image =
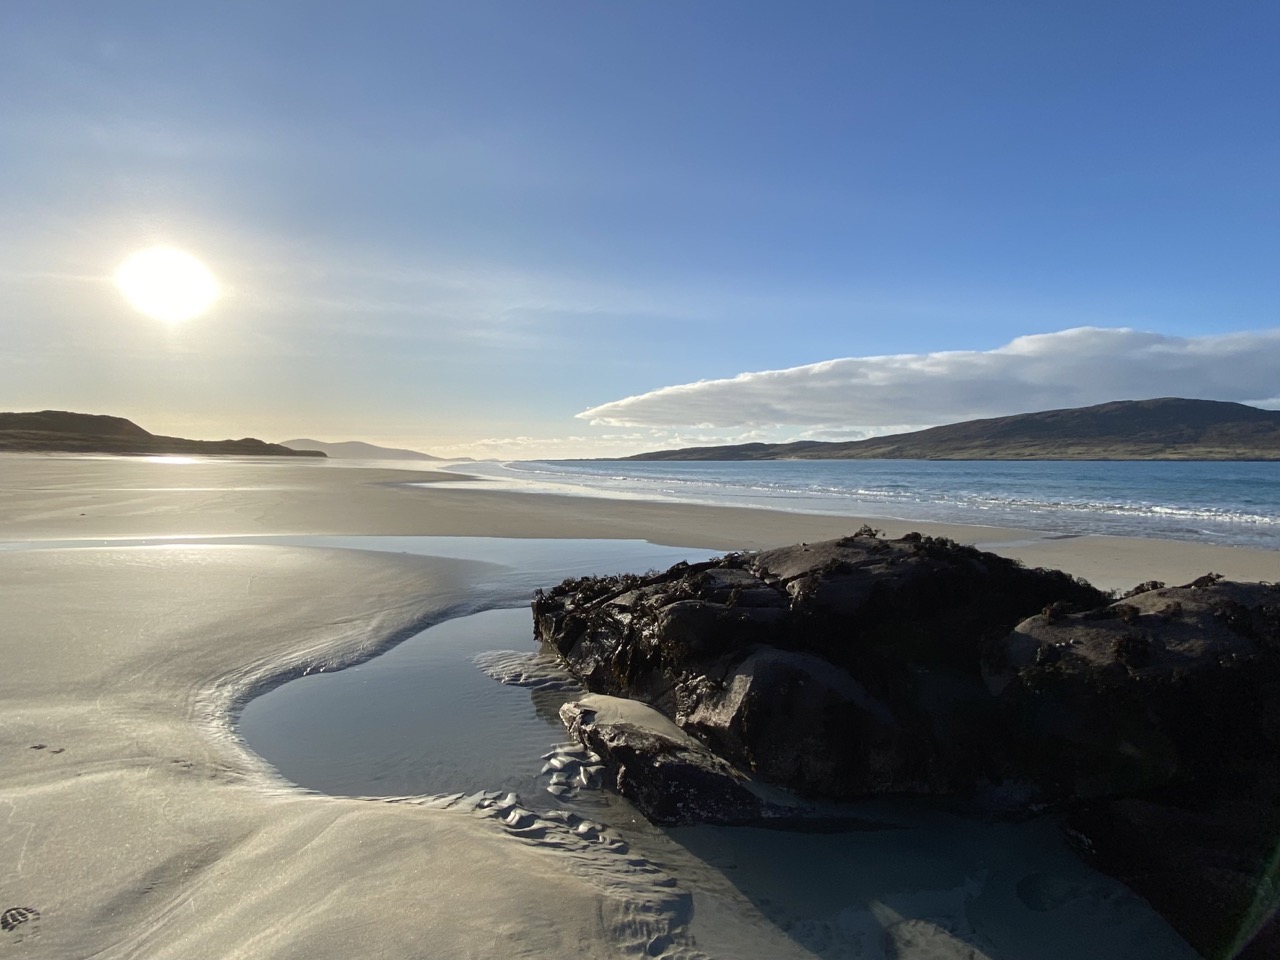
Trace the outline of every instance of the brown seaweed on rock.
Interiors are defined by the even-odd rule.
[[[957,793],[1000,772],[981,744],[992,719],[971,708],[975,698],[987,699],[981,680],[982,651],[1024,618],[1056,602],[1073,609],[1105,603],[1108,596],[1063,572],[1027,569],[1015,561],[947,540],[913,534],[887,541],[867,531],[840,539],[676,566],[659,575],[568,581],[536,596],[534,602],[535,629],[592,691],[642,700],[659,709],[733,762],[773,782],[812,796],[846,798],[879,793]]]
[[[1142,893],[1205,957],[1271,958],[1280,947],[1280,872],[1274,854],[1280,844],[1280,587],[1231,581],[1210,573],[1178,588],[1149,581],[1117,601],[1063,572],[1025,569],[1014,561],[919,533],[887,541],[867,529],[854,536],[676,567],[650,576],[567,581],[534,599],[536,632],[592,690],[647,702],[741,770],[809,797],[847,799],[886,794],[934,795],[1012,811],[1063,809],[1081,855]],[[745,808],[737,799],[689,794],[680,810],[740,819]],[[643,756],[630,756],[618,787],[653,791]],[[714,779],[680,770],[682,789],[717,790]]]

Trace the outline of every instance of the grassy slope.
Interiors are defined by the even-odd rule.
[[[1280,460],[1280,413],[1227,402],[1163,398],[1143,401],[1118,401],[1091,407],[1048,411],[953,424],[910,433],[843,443],[808,441],[784,444],[748,444],[645,453],[628,459],[642,460],[869,459],[1077,459]]]
[[[0,451],[19,452],[51,452],[161,455],[325,456],[321,453],[296,451],[277,444],[270,444],[254,438],[243,438],[238,440],[204,441],[154,435],[124,418],[57,411],[42,411],[29,413],[0,413]]]

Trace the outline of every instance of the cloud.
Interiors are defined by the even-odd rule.
[[[1047,409],[1074,407],[1121,399],[1142,399],[1166,396],[1237,401],[1263,406],[1280,406],[1276,375],[1280,367],[1280,329],[1186,338],[1122,328],[1081,327],[1058,332],[1020,337],[997,349],[845,358],[786,369],[747,373],[731,378],[671,386],[596,406],[576,415],[595,424],[626,427],[765,428],[787,425],[818,431],[874,430],[877,434],[902,424],[929,425]]]

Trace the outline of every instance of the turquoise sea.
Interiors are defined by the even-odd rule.
[[[740,462],[526,461],[468,463],[451,469],[517,487],[586,495],[656,499],[860,516],[1019,527],[1059,534],[1100,534],[1198,541],[1280,550],[1280,462],[1032,461],[793,460]]]

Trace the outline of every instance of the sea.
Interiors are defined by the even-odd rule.
[[[1109,535],[1192,541],[1280,550],[1280,462],[1224,461],[1024,461],[800,460],[685,462],[550,460],[546,461],[488,461],[453,465],[445,469],[499,483],[505,488],[582,495],[671,501],[850,516],[1015,527],[1062,535]]]

